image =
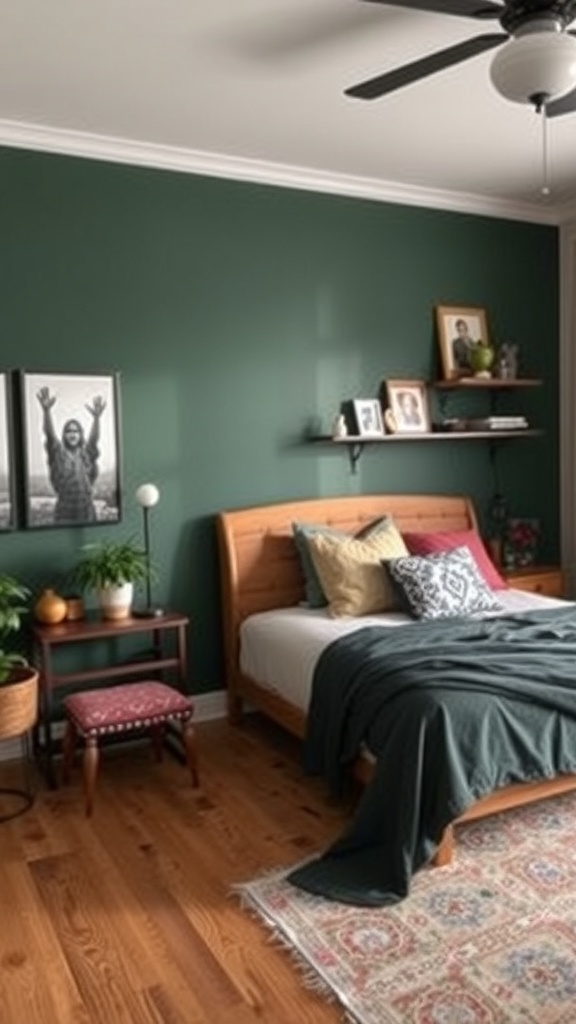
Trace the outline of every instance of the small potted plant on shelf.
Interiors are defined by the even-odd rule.
[[[133,600],[134,584],[146,580],[150,572],[146,552],[138,547],[132,540],[120,542],[107,542],[87,544],[82,549],[84,553],[73,573],[74,582],[81,590],[92,589],[97,592],[102,616],[107,619],[124,619],[130,615]]]
[[[0,739],[14,738],[25,733],[34,725],[37,717],[38,701],[38,672],[29,665],[23,653],[15,649],[21,632],[22,617],[28,610],[27,602],[30,596],[29,590],[8,574],[0,573]]]

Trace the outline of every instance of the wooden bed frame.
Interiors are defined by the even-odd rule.
[[[239,630],[244,619],[254,613],[275,608],[295,606],[304,598],[303,578],[292,532],[292,522],[322,524],[353,534],[372,521],[386,514],[392,515],[400,531],[428,531],[478,529],[472,501],[462,496],[393,494],[322,498],[226,511],[217,514],[217,525],[220,565],[223,634],[229,721],[240,723],[244,702],[265,714],[297,737],[304,738],[306,721],[303,711],[241,673],[239,666]],[[473,804],[457,821],[473,820],[576,788],[576,775],[564,775],[551,780],[507,786]],[[452,825],[446,829],[434,861],[440,865],[449,863],[453,855],[454,838]],[[372,769],[368,758],[359,758],[355,773],[363,783],[369,780]]]

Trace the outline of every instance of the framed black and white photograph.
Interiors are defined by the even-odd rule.
[[[356,423],[357,434],[360,436],[382,436],[384,433],[380,403],[377,399],[356,399],[352,401]]]
[[[436,311],[437,328],[443,376],[445,380],[456,379],[473,375],[474,371],[470,357],[472,351],[480,347],[489,348],[490,344],[488,332],[486,310],[481,307],[469,307],[437,306]]]
[[[119,385],[117,374],[83,375],[20,372],[20,389],[24,467],[24,523],[29,528],[75,526],[119,522],[121,515],[119,401]]]
[[[14,468],[11,405],[10,378],[8,374],[4,373],[0,375],[0,531],[15,529],[15,505]]]
[[[391,413],[394,432],[403,433],[428,433],[431,428],[426,386],[424,381],[418,380],[396,380],[387,380],[386,389],[388,404],[388,409]]]

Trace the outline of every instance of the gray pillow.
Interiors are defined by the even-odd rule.
[[[292,528],[295,544],[300,560],[304,581],[305,596],[307,605],[311,608],[319,608],[328,606],[328,601],[323,590],[313,561],[308,542],[309,537],[320,534],[344,539],[347,534],[322,525],[299,523],[294,522]]]
[[[466,546],[422,556],[411,556],[388,560],[382,564],[396,585],[400,588],[411,614],[417,619],[432,619],[478,615],[488,612],[502,611],[503,607],[485,582],[470,551]]]
[[[292,528],[295,544],[300,560],[304,581],[306,604],[311,608],[325,608],[329,603],[324,593],[309,547],[308,537],[320,534],[340,539],[344,539],[352,535],[342,531],[334,529],[322,524],[310,524],[294,522]],[[388,528],[392,520],[386,516],[369,524],[354,536],[358,539],[364,539],[371,534]]]

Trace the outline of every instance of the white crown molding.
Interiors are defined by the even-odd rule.
[[[557,207],[558,219],[558,223],[563,226],[567,226],[568,228],[573,227],[576,220],[576,201]]]
[[[501,218],[556,225],[566,218],[563,211],[551,206],[541,208],[528,203],[515,203],[477,195],[422,188],[374,179],[334,174],[310,169],[174,147],[157,145],[0,119],[0,145],[118,163],[240,180],[385,202],[413,205]]]

